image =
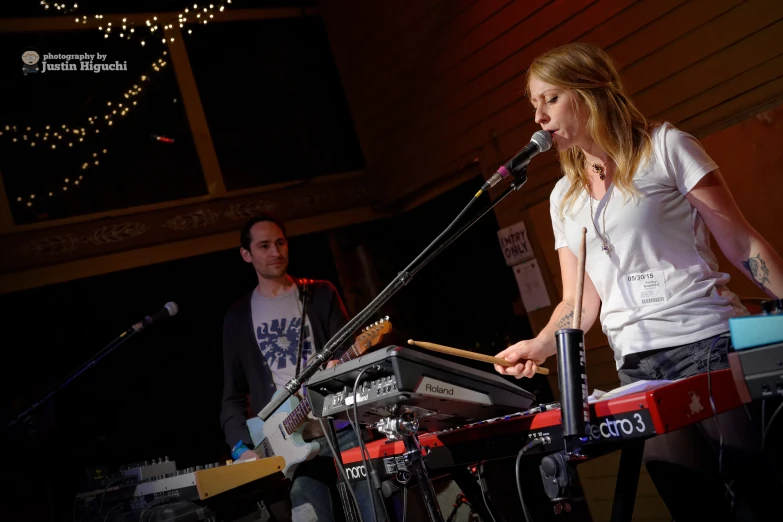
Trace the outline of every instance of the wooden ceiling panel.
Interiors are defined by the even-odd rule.
[[[642,90],[634,95],[634,100],[645,114],[656,114],[675,104],[685,101],[694,93],[700,93],[738,77],[744,73],[779,56],[782,50],[776,45],[783,40],[783,21],[779,21],[759,31],[736,43],[724,48],[712,55],[658,82],[655,87]]]
[[[654,29],[662,26],[661,18],[669,12],[684,4],[688,5],[696,2],[686,0],[643,0],[635,2],[629,7],[611,18],[605,20],[591,29],[581,40],[593,43],[605,49],[611,49],[611,46],[619,41],[632,40],[642,34],[644,30]],[[623,56],[613,53],[614,59],[619,61]],[[633,49],[645,48],[637,45]]]
[[[431,18],[439,22],[426,27],[428,34],[415,47],[407,49],[401,46],[389,45],[384,50],[387,54],[379,54],[366,64],[361,81],[362,87],[355,100],[358,109],[355,115],[357,129],[364,130],[359,135],[368,137],[365,146],[365,154],[371,154],[376,149],[369,142],[381,132],[393,126],[396,117],[406,120],[415,117],[414,108],[408,105],[410,101],[416,100],[425,93],[434,92],[430,83],[439,75],[435,71],[447,66],[443,62],[445,57],[453,54],[452,45],[470,37],[474,30],[508,4],[508,0],[490,0],[471,4],[466,10],[460,11],[461,7],[458,3],[447,2],[439,5],[437,15]],[[383,122],[379,127],[378,121]]]
[[[724,82],[713,86],[696,95],[653,115],[655,119],[662,121],[678,121],[682,122],[718,106],[727,100],[731,100],[744,94],[765,83],[771,78],[775,80],[783,76],[783,53],[755,67]]]
[[[415,2],[369,2],[353,1],[346,6],[336,2],[324,2],[319,9],[334,13],[329,18],[333,19],[332,44],[336,53],[340,55],[347,65],[359,65],[371,59],[388,44],[396,45],[402,35],[414,29],[421,19],[426,17],[445,0],[423,0]],[[350,16],[345,16],[344,7],[350,8]]]
[[[430,134],[446,139],[449,133],[463,130],[487,118],[522,96],[524,88],[521,74],[533,58],[543,50],[558,43],[566,35],[576,34],[622,9],[630,0],[593,4],[550,32],[547,26],[538,22],[551,18],[552,12],[542,10],[512,32],[482,49],[438,80],[432,96],[411,102],[410,114],[416,117],[392,130],[383,138],[386,154],[396,154],[396,149],[405,146],[405,140],[412,135],[429,135],[432,128],[436,130]],[[530,45],[520,50],[516,43],[533,28],[543,36]],[[500,61],[487,69],[489,56],[497,57]],[[368,147],[373,148],[376,144],[370,137]],[[396,124],[392,118],[388,126]],[[382,156],[380,161],[384,162],[388,159]],[[419,143],[422,148],[426,143]]]
[[[783,99],[783,75],[778,77],[730,99],[710,109],[685,120],[679,125],[683,128],[701,136],[706,136],[740,121],[758,112],[769,109],[780,104]]]
[[[520,30],[528,31],[538,36],[544,33],[551,27],[545,16],[531,16],[543,2],[538,0],[529,2],[516,2],[498,12],[483,24],[463,37],[453,41],[451,45],[440,45],[432,56],[434,62],[418,69],[406,81],[402,82],[399,90],[390,92],[394,98],[391,102],[380,107],[386,100],[380,97],[375,107],[368,107],[367,113],[374,123],[367,138],[369,148],[392,127],[408,116],[413,117],[416,126],[422,111],[432,110],[433,101],[457,89],[466,82],[483,74],[495,64],[513,51],[516,46],[509,41],[514,40],[518,43],[525,40],[516,33]],[[516,27],[517,31],[509,31],[521,19],[526,21]],[[494,54],[487,56],[487,51],[490,47]],[[576,0],[580,3],[591,0]],[[552,4],[556,6],[567,4]]]
[[[391,55],[382,63],[392,69],[402,48],[398,43],[402,39],[408,39],[407,35],[416,34],[418,27],[422,26],[431,31],[425,22],[433,18],[427,15],[434,9],[443,9],[441,0],[424,0],[420,2],[407,2],[400,5],[392,2],[324,2],[320,9],[325,10],[324,19],[332,22],[327,28],[335,60],[340,70],[347,99],[354,114],[354,124],[360,135],[364,132],[367,120],[361,107],[375,103],[372,97],[385,92],[383,83],[375,83],[380,76],[386,77],[388,73],[382,65],[380,55],[386,53]],[[343,11],[345,7],[350,7],[350,15]],[[452,2],[445,2],[446,7]]]
[[[402,5],[408,8],[414,3],[418,8],[413,12],[407,12],[411,19],[405,22],[404,30],[390,34],[385,34],[376,49],[363,42],[353,42],[354,47],[351,51],[351,64],[371,64],[375,74],[368,75],[366,71],[360,68],[353,69],[353,76],[346,79],[350,81],[361,78],[368,89],[359,94],[358,102],[367,99],[377,87],[384,85],[386,81],[401,77],[401,70],[412,67],[412,62],[398,60],[399,56],[419,55],[427,57],[419,52],[425,47],[432,54],[433,34],[448,39],[459,38],[463,34],[448,34],[463,26],[464,22],[454,19],[460,17],[475,21],[475,7],[480,5],[490,9],[495,2],[476,2],[476,0],[456,0],[451,1],[431,0]],[[481,24],[479,19],[475,24]]]
[[[453,165],[483,150],[486,168],[515,153],[536,129],[527,102],[522,99],[524,71],[534,56],[549,48],[575,40],[598,43],[616,59],[630,93],[648,116],[665,119],[699,136],[780,98],[783,2],[771,0],[606,0],[500,1],[428,3],[431,15],[422,14],[423,5],[411,11],[411,20],[404,16],[359,20],[352,9],[361,2],[323,0],[321,10],[330,36],[349,24],[372,25],[383,35],[400,34],[398,46],[392,38],[379,49],[367,41],[351,40],[361,51],[351,49],[344,43],[333,47],[373,182],[392,201],[444,175]],[[549,177],[557,174],[553,155],[536,165]]]
[[[683,1],[671,2],[671,8],[643,25],[639,25],[624,38],[608,41],[604,44],[596,42],[609,52],[619,67],[623,68],[642,59],[653,51],[662,48],[715,18],[725,13],[740,4],[744,0],[687,0]],[[638,17],[650,12],[662,10],[663,5],[654,2],[655,8],[646,2],[642,10],[627,13],[617,17],[617,22],[626,25],[632,24]],[[604,33],[599,26],[597,32]]]
[[[783,2],[768,2],[750,1],[727,11],[715,18],[710,18],[707,10],[694,13],[694,18],[704,20],[703,24],[692,30],[689,27],[684,35],[631,64],[620,64],[627,89],[632,93],[636,93],[655,84],[668,77],[709,57],[714,53],[753,34],[783,16]],[[670,18],[673,25],[682,18],[673,12]]]

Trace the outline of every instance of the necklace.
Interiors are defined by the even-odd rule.
[[[600,179],[600,180],[604,180],[606,176],[605,167],[597,163],[590,164],[591,169],[592,167],[593,172],[598,174]]]
[[[588,195],[590,202],[591,222],[595,230],[597,237],[602,241],[601,250],[608,255],[611,255],[612,247],[608,240],[608,236],[606,236],[606,228],[605,219],[607,208],[612,196],[611,192],[609,193],[609,197],[602,213],[602,222],[603,234],[599,232],[599,231],[595,224],[593,209],[593,205],[592,186],[589,184],[590,192]]]

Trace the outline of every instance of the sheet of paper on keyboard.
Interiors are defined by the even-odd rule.
[[[631,394],[654,389],[673,382],[669,380],[650,380],[648,381],[638,381],[606,392],[596,389],[593,392],[588,398],[588,402],[591,403],[620,397]]]

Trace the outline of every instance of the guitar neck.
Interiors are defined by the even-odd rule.
[[[283,426],[288,434],[292,433],[307,420],[309,413],[313,410],[308,396],[306,396],[286,418],[283,422]],[[343,355],[339,360],[339,363],[347,362],[356,356],[360,355],[356,344],[353,344]]]

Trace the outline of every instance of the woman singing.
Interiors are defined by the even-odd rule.
[[[735,294],[728,290],[729,275],[720,271],[708,237],[711,232],[724,255],[772,298],[783,296],[783,260],[743,217],[715,164],[696,139],[668,123],[649,122],[632,103],[609,56],[597,46],[575,43],[556,48],[536,58],[527,70],[527,94],[535,112],[535,122],[552,135],[564,175],[550,195],[550,213],[561,270],[564,295],[548,324],[536,338],[519,342],[497,354],[510,362],[520,362],[512,367],[494,366],[500,374],[532,378],[538,365],[556,352],[554,331],[572,326],[578,251],[583,227],[588,228],[581,329],[587,332],[599,316],[613,352],[622,384],[640,380],[677,379],[728,367],[728,318],[749,314]],[[755,421],[751,427],[745,407],[718,416],[723,437],[722,477],[718,470],[718,427],[713,419],[647,441],[643,458],[658,490],[677,522],[688,520],[729,520],[733,514],[755,511],[764,497],[761,490],[775,482],[754,451],[759,435]],[[745,481],[749,473],[763,473],[751,484]]]

